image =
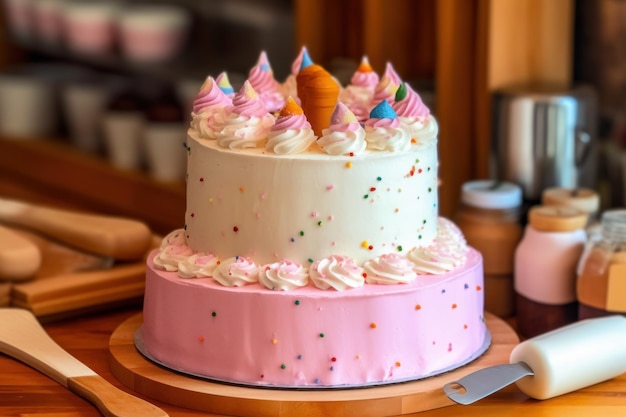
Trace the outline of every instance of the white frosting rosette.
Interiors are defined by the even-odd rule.
[[[180,260],[178,264],[178,276],[185,278],[192,278],[211,277],[215,268],[219,265],[220,261],[215,255],[211,254],[196,253],[185,259]]]
[[[367,146],[371,150],[398,152],[399,151],[408,151],[411,146],[411,135],[407,127],[401,124],[398,119],[397,125],[377,125],[373,123],[365,126]]]
[[[268,113],[266,116],[258,117],[240,115],[233,112],[229,115],[225,121],[222,129],[216,137],[220,147],[232,149],[239,149],[260,147],[265,144],[270,129],[274,122],[273,116]]]
[[[254,283],[258,281],[258,267],[253,261],[246,257],[235,257],[229,258],[219,264],[213,273],[213,279],[224,286],[231,287],[241,287],[248,284]]]
[[[344,104],[339,102],[336,106],[331,117],[331,123],[329,128],[323,129],[322,133],[322,137],[318,139],[317,143],[324,152],[331,155],[344,155],[348,154],[355,155],[361,154],[366,148],[367,144],[365,140],[365,131],[358,121],[353,112]]]
[[[400,122],[410,130],[411,137],[415,139],[415,143],[419,146],[425,146],[429,145],[437,140],[438,130],[438,125],[435,118],[431,116],[425,119],[421,117],[405,117],[399,116]]]
[[[455,269],[461,266],[466,262],[469,249],[465,239],[459,228],[453,222],[441,216],[438,220],[438,233],[436,238],[429,246],[423,247],[416,247],[410,250],[406,257],[415,264],[415,272],[421,275],[426,274],[441,274]]]
[[[363,267],[366,274],[366,282],[369,284],[399,284],[412,282],[418,276],[414,270],[414,264],[405,257],[394,253],[381,255],[377,258],[366,261]]]
[[[163,238],[158,252],[155,256],[153,261],[156,268],[170,272],[174,272],[178,270],[178,264],[194,254],[193,250],[186,245],[186,240],[184,230],[178,229],[171,232]]]
[[[382,100],[378,105],[374,107],[370,113],[370,119],[366,120],[364,128],[366,133],[367,148],[372,150],[397,152],[400,151],[408,151],[411,147],[411,135],[409,129],[401,123],[396,114],[391,106],[386,100]]]
[[[258,280],[264,286],[272,290],[278,290],[287,291],[308,285],[308,270],[299,264],[288,260],[283,260],[278,262],[266,265],[259,268]]]
[[[317,138],[301,108],[292,97],[289,97],[285,105],[281,110],[277,118],[268,135],[268,141],[266,145],[267,150],[280,155],[301,153],[305,151],[314,143]]]
[[[332,288],[338,291],[343,291],[352,288],[357,288],[364,285],[363,268],[357,265],[352,258],[339,255],[331,255],[330,257],[316,261],[309,269],[309,275],[314,285],[318,288],[324,290]]]
[[[227,118],[228,109],[222,108],[208,108],[199,113],[200,114],[193,113],[191,123],[190,121],[190,126],[197,136],[202,139],[214,140],[217,139],[219,133],[222,129]]]
[[[302,129],[291,129],[280,132],[278,131],[271,131],[268,135],[268,141],[266,145],[266,149],[271,151],[276,154],[281,155],[301,153],[306,151],[316,140],[316,136],[311,128],[304,128]]]
[[[274,117],[269,113],[256,92],[251,85],[249,81],[245,81],[243,86],[233,99],[234,108],[228,115],[221,130],[217,136],[218,146],[231,149],[240,149],[258,147],[264,145],[267,140],[267,135],[271,127],[274,123]]]

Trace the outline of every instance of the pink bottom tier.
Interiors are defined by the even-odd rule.
[[[244,384],[285,387],[343,387],[397,382],[427,377],[466,363],[481,354],[489,337],[483,315],[483,275],[482,258],[478,252],[471,250],[465,265],[453,272],[441,275],[422,275],[410,284],[386,285],[369,285],[341,292],[320,290],[312,286],[287,292],[269,290],[256,284],[235,288],[221,286],[210,278],[184,279],[173,273],[155,270],[151,255],[148,261],[144,307],[144,321],[139,335],[143,349],[148,356],[172,369],[217,380]]]

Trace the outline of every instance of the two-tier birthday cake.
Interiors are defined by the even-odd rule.
[[[419,379],[461,366],[482,354],[490,342],[483,315],[483,272],[481,255],[467,246],[463,235],[452,222],[438,216],[437,123],[416,92],[399,78],[390,64],[380,78],[364,58],[349,86],[343,87],[322,67],[313,63],[303,47],[286,82],[277,82],[264,52],[240,90],[234,92],[225,73],[207,79],[195,100],[186,145],[188,153],[186,217],[182,228],[171,233],[148,259],[143,324],[138,334],[143,352],[156,361],[176,370],[216,380],[249,385],[290,388],[351,387]]]

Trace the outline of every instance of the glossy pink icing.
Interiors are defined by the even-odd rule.
[[[291,115],[281,116],[277,117],[275,123],[270,130],[274,131],[278,131],[294,129],[310,129],[311,126],[304,114],[289,114]]]
[[[487,332],[483,315],[483,273],[480,253],[471,249],[466,264],[452,272],[439,275],[419,275],[409,284],[387,285],[368,285],[342,292],[320,290],[310,285],[288,291],[272,291],[256,283],[237,288],[221,286],[210,278],[184,279],[171,272],[156,270],[152,261],[154,253],[148,259],[142,340],[150,356],[174,369],[219,380],[246,384],[289,387],[337,387],[396,382],[430,376],[474,358],[483,345]]]
[[[430,111],[426,105],[423,102],[418,94],[410,85],[405,83],[406,91],[406,97],[399,101],[394,101],[392,106],[398,117],[419,117],[425,119],[430,116]]]
[[[275,112],[281,109],[285,105],[285,100],[280,90],[280,85],[275,79],[266,53],[263,51],[260,55],[258,62],[250,71],[248,76],[248,80],[259,95],[269,112]]]
[[[350,83],[354,86],[364,87],[368,89],[373,93],[377,84],[380,80],[379,75],[371,69],[368,58],[365,55],[362,59],[359,69],[352,75]],[[364,68],[369,70],[361,70]]]
[[[391,63],[387,62],[386,69],[375,89],[374,96],[372,100],[373,104],[376,104],[383,100],[387,100],[391,104],[395,98],[395,94],[402,81],[401,79],[394,69]]]
[[[258,94],[249,81],[245,81],[243,85],[238,93],[234,97],[232,102],[234,106],[233,112],[240,115],[244,116],[262,118],[266,116],[268,112],[267,108],[265,107]]]
[[[330,127],[329,128],[331,131],[340,132],[352,131],[353,132],[361,128],[361,126],[354,114],[345,104],[339,102],[336,106],[331,117]]]
[[[209,76],[202,86],[193,103],[193,113],[198,114],[208,109],[217,108],[221,110],[225,108],[232,108],[232,102],[230,98],[226,96],[218,86],[215,80]]]

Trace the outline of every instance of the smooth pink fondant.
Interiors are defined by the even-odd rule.
[[[156,270],[152,261],[154,252],[148,260],[144,309],[144,321],[141,332],[142,341],[150,356],[171,368],[219,380],[245,384],[290,387],[335,387],[397,382],[433,375],[472,359],[483,345],[487,332],[483,314],[483,269],[481,255],[471,248],[466,265],[452,272],[440,275],[421,275],[411,284],[385,285],[369,285],[341,292],[317,289],[313,285],[290,291],[272,291],[254,283],[240,288],[221,286],[211,278],[193,279],[180,278],[174,273]]]

